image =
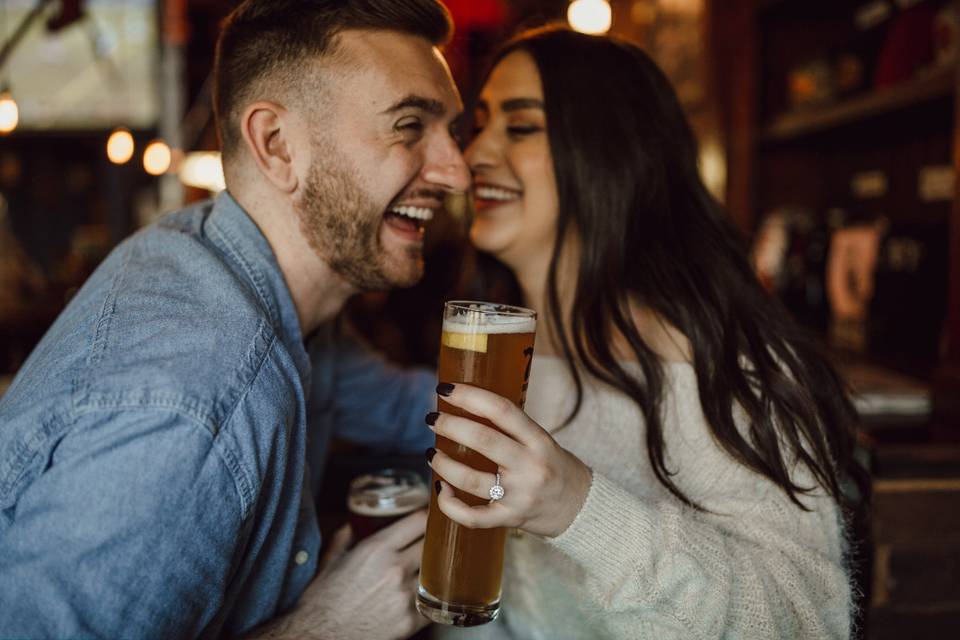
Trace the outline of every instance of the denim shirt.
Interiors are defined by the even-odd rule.
[[[227,192],[215,199],[177,212],[129,238],[110,254],[66,308],[31,355],[0,402],[0,637],[172,638],[237,636],[290,609],[314,576],[321,543],[313,499],[332,435],[371,445],[391,445],[394,451],[418,451],[432,443],[432,433],[423,426],[423,415],[433,407],[435,376],[427,371],[399,371],[329,325],[320,328],[306,350],[290,293],[268,242]]]

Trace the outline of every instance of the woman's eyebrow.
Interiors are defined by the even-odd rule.
[[[513,98],[505,100],[501,102],[501,109],[506,112],[527,109],[544,109],[544,104],[542,100],[535,98],[523,97],[525,98]]]
[[[512,98],[504,100],[500,104],[501,109],[506,112],[528,109],[537,109],[544,110],[544,104],[542,100],[537,98],[522,97],[520,98]],[[478,111],[489,113],[489,108],[486,100],[479,100],[474,108]]]

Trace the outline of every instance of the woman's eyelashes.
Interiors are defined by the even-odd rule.
[[[515,125],[506,125],[505,130],[508,136],[515,139],[524,137],[544,131],[546,127],[536,124],[515,124]],[[480,135],[486,127],[483,125],[475,124],[470,130],[470,140],[474,139]]]
[[[511,125],[507,127],[507,134],[514,138],[520,138],[540,132],[544,130],[542,126],[531,124],[525,124],[521,125]]]

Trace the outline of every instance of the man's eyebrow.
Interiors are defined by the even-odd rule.
[[[390,114],[408,108],[413,108],[421,110],[431,115],[438,116],[442,116],[446,111],[446,107],[438,100],[412,94],[410,94],[392,105],[383,111],[382,114]]]

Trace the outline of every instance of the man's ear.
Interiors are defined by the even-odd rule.
[[[240,122],[241,133],[253,160],[260,171],[278,190],[285,192],[293,192],[298,184],[298,178],[293,165],[293,153],[289,114],[285,108],[273,102],[261,101],[249,104],[243,112]]]

